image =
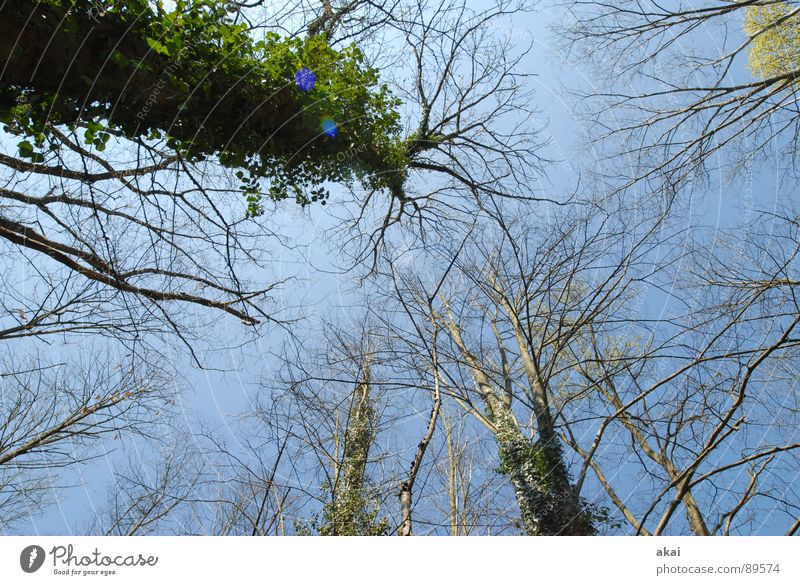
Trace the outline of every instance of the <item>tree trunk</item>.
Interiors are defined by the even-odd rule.
[[[411,517],[412,495],[411,488],[407,482],[403,482],[399,496],[400,497],[401,513],[401,523],[399,533],[402,536],[412,536],[412,521]]]

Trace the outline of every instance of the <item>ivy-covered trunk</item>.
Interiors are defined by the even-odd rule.
[[[570,482],[568,471],[564,462],[560,444],[552,440],[548,443],[533,441],[525,437],[509,413],[502,411],[493,418],[497,429],[496,436],[499,448],[501,471],[508,476],[514,488],[522,519],[525,532],[530,535],[591,535],[595,533],[589,512],[583,510]]]
[[[373,504],[368,492],[366,471],[370,450],[375,440],[373,399],[371,395],[369,364],[367,362],[362,376],[353,393],[342,449],[342,457],[338,470],[336,484],[331,488],[332,499],[323,510],[323,522],[319,529],[321,535],[385,535],[388,530],[388,521],[378,518],[379,511]]]
[[[408,154],[401,132],[399,105],[355,46],[333,49],[324,35],[284,37],[272,31],[257,41],[246,24],[232,20],[223,1],[211,0],[176,0],[172,8],[146,0],[104,3],[93,0],[7,0],[0,5],[0,121],[18,135],[35,138],[35,149],[27,147],[20,155],[32,158],[43,155],[50,126],[100,128],[127,139],[150,140],[162,139],[189,161],[215,156],[221,165],[237,170],[253,214],[264,212],[260,205],[262,194],[276,200],[291,197],[304,204],[328,196],[322,182],[362,182],[373,188],[387,188],[401,197]],[[260,179],[269,179],[263,194]]]
[[[583,507],[571,483],[547,399],[546,389],[539,380],[530,356],[523,352],[522,359],[529,381],[534,406],[538,440],[528,439],[513,414],[511,393],[507,390],[501,394],[495,388],[489,376],[473,353],[467,348],[458,325],[450,315],[448,322],[448,328],[465,361],[469,366],[485,407],[487,422],[493,426],[498,445],[501,471],[508,476],[515,491],[525,532],[530,535],[595,535],[591,513]],[[518,336],[520,350],[526,352],[522,336]],[[508,374],[502,355],[504,377]]]

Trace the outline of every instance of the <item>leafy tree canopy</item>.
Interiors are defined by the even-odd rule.
[[[394,192],[403,185],[406,149],[399,135],[398,103],[355,45],[335,51],[323,35],[287,38],[270,31],[257,40],[245,24],[236,24],[221,2],[210,0],[177,0],[172,10],[159,0],[116,0],[102,3],[78,0],[7,0],[0,8],[0,58],[5,63],[0,85],[0,118],[7,131],[20,136],[19,155],[37,164],[45,161],[48,150],[56,148],[47,129],[52,126],[81,127],[89,147],[102,151],[111,136],[148,141],[161,140],[192,163],[214,156],[225,167],[236,169],[253,215],[262,212],[261,198],[264,194],[275,200],[293,197],[302,204],[327,197],[323,182],[359,181],[371,188],[389,188]]]
[[[745,32],[752,38],[749,54],[749,67],[754,76],[761,78],[769,78],[787,73],[800,67],[800,8],[787,2],[776,2],[771,4],[748,6],[745,12]]]

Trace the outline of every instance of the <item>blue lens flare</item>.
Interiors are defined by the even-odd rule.
[[[296,72],[295,79],[297,85],[301,91],[306,92],[314,88],[316,81],[316,76],[310,69],[303,67]]]
[[[338,134],[338,128],[334,120],[330,117],[326,117],[322,119],[321,126],[323,133],[327,136],[333,138]]]

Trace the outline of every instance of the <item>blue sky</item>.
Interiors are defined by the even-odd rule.
[[[600,156],[590,148],[591,128],[576,112],[575,99],[566,89],[591,87],[595,82],[597,71],[584,71],[580,62],[566,63],[550,28],[563,19],[563,9],[543,1],[537,10],[513,21],[513,35],[521,45],[531,39],[534,47],[521,64],[523,72],[535,75],[529,81],[536,90],[535,101],[547,126],[544,135],[550,140],[543,155],[555,161],[539,181],[538,192],[568,193],[577,185],[579,166],[599,164]],[[176,420],[189,431],[200,431],[201,421],[214,427],[230,442],[240,441],[238,415],[247,411],[262,380],[269,379],[275,365],[273,354],[279,350],[283,337],[277,330],[243,345],[245,338],[239,321],[219,318],[214,328],[214,337],[230,349],[216,352],[211,360],[221,371],[199,371],[178,350],[171,354],[186,376],[177,409],[181,414]],[[286,202],[277,210],[284,235],[292,246],[275,246],[273,268],[276,275],[296,277],[282,300],[292,305],[301,304],[312,324],[321,316],[332,320],[339,310],[343,313],[357,294],[349,274],[341,273],[340,249],[328,238],[329,230],[336,225],[329,208],[318,206],[303,211]],[[14,528],[14,532],[50,534],[81,533],[92,510],[103,504],[120,460],[115,452],[81,466],[79,470],[64,470],[63,480],[74,486],[57,493],[58,503],[43,513],[33,510],[28,521]],[[734,225],[750,207],[770,209],[779,196],[773,178],[775,170],[770,160],[761,160],[753,167],[751,183],[732,184],[715,180],[701,192],[696,193],[685,219],[687,225],[701,225],[713,228]],[[647,309],[657,316],[669,311],[668,298],[654,293],[648,301]],[[749,79],[749,74],[741,63],[732,73],[734,78]],[[136,453],[137,443],[126,439],[130,452]],[[81,351],[80,347],[72,346],[64,351]]]

